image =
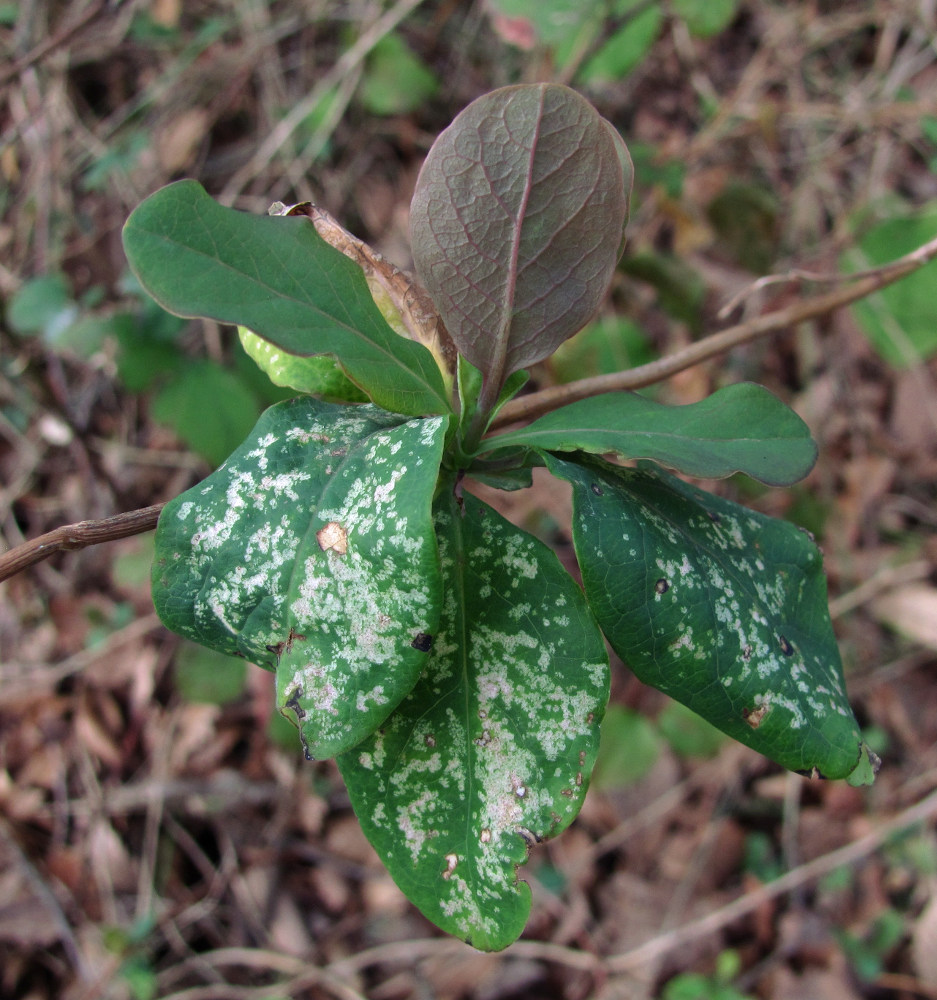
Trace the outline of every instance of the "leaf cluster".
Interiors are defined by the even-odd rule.
[[[610,124],[574,91],[553,84],[495,90],[467,107],[435,143],[421,171],[412,205],[412,245],[422,290],[310,205],[255,218],[221,207],[191,180],[158,191],[133,213],[123,233],[129,260],[144,287],[169,311],[239,324],[246,348],[273,380],[300,393],[266,411],[246,440],[213,475],[166,506],[158,527],[153,582],[155,606],[167,625],[189,639],[275,670],[279,710],[295,724],[307,758],[336,757],[364,830],[402,889],[437,925],[483,949],[503,948],[521,934],[531,898],[516,872],[531,844],[561,832],[577,814],[588,786],[610,684],[605,639],[641,679],[667,692],[730,735],[796,771],[865,782],[874,767],[847,702],[818,549],[802,531],[691,487],[672,473],[711,478],[740,471],[769,484],[788,485],[808,473],[817,452],[804,423],[763,387],[734,385],[693,406],[667,407],[634,394],[608,393],[561,407],[522,428],[490,434],[497,411],[524,387],[527,367],[547,357],[589,320],[607,291],[624,244],[633,174],[626,146]],[[550,550],[469,493],[466,476],[511,489],[527,484],[537,465],[573,486],[573,542],[585,585],[580,590]]]

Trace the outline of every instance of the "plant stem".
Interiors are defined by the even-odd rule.
[[[474,454],[489,425],[491,415],[497,404],[502,385],[501,381],[485,376],[482,381],[482,385],[474,412],[460,444],[462,454],[469,456]]]
[[[148,531],[156,527],[159,515],[166,503],[161,503],[152,506],[119,514],[99,520],[88,520],[60,527],[16,547],[0,555],[0,582],[45,559],[57,552],[76,550],[103,542],[119,539]]]
[[[673,354],[626,371],[588,378],[542,390],[508,402],[492,421],[491,429],[540,416],[563,405],[606,392],[633,390],[662,380],[732,348],[809,319],[828,314],[900,280],[937,257],[937,238],[908,254],[875,270],[862,272],[862,276],[846,287],[808,298],[718,332]],[[853,280],[847,275],[843,281]]]

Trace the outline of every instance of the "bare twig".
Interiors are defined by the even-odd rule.
[[[937,814],[937,792],[933,792],[925,798],[856,840],[800,866],[726,905],[628,951],[604,960],[608,971],[613,974],[632,971],[677,949],[709,936],[751,913],[768,902],[804,886],[839,868],[856,863],[874,852],[892,837],[918,824],[932,820]]]
[[[937,238],[908,254],[880,268],[866,272],[852,285],[805,299],[773,312],[762,315],[714,334],[666,357],[625,371],[583,379],[563,385],[551,387],[511,401],[504,406],[493,423],[493,428],[542,415],[563,405],[605,392],[632,390],[652,384],[742,344],[813,318],[825,315],[870,295],[912,273],[937,257]]]
[[[197,956],[199,964],[212,968],[227,966],[236,966],[280,973],[293,977],[289,983],[282,983],[280,988],[284,994],[294,995],[301,987],[318,986],[341,1000],[364,1000],[362,995],[327,969],[316,967],[306,960],[269,950],[238,947],[217,948]],[[228,984],[216,984],[208,986],[192,988],[168,995],[166,1000],[194,1000],[194,998],[227,997]],[[175,967],[172,971],[175,976],[196,964],[191,960]],[[243,992],[245,997],[260,996],[263,991],[256,989]],[[265,993],[277,992],[268,987]]]
[[[841,867],[855,864],[876,851],[891,838],[916,825],[930,821],[937,815],[937,790],[854,841],[810,861],[699,919],[689,922],[658,936],[627,952],[605,957],[565,946],[521,940],[512,945],[509,953],[511,957],[554,962],[573,968],[616,975],[632,972],[680,948],[717,932],[772,900],[797,890]],[[325,969],[336,976],[345,977],[375,965],[401,963],[411,964],[427,957],[465,952],[466,946],[452,939],[418,939],[379,945],[331,963]]]
[[[53,51],[66,45],[78,32],[92,21],[105,8],[105,0],[94,0],[85,10],[80,13],[72,23],[67,24],[35,46],[31,51],[15,61],[0,74],[0,88],[5,86],[24,71],[42,60]]]
[[[57,552],[77,550],[97,544],[139,534],[155,528],[160,513],[165,504],[161,503],[152,506],[115,515],[104,519],[88,520],[60,527],[15,547],[7,552],[0,555],[0,582],[45,559]]]
[[[720,320],[726,320],[747,299],[766,288],[779,285],[810,284],[840,285],[879,274],[882,268],[878,267],[850,273],[818,272],[795,268],[783,273],[762,276],[749,284],[733,296],[719,309],[716,317]],[[885,267],[894,267],[893,262]]]
[[[421,4],[424,0],[400,0],[359,37],[357,41],[338,59],[332,68],[321,76],[305,98],[292,107],[288,113],[273,129],[251,158],[228,182],[219,197],[221,204],[230,205],[243,190],[269,163],[326,95],[360,65],[378,42],[395,28],[401,21]]]
[[[42,904],[59,935],[62,946],[70,962],[82,981],[87,981],[90,977],[90,969],[72,928],[53,890],[27,856],[4,819],[0,819],[0,834],[7,843],[15,861],[38,901]]]

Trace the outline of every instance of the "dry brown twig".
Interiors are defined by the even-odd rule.
[[[493,429],[539,416],[563,405],[606,392],[633,390],[665,379],[733,348],[805,321],[827,315],[888,286],[919,269],[937,257],[937,238],[906,255],[879,268],[847,277],[852,284],[803,300],[720,331],[656,361],[620,372],[588,378],[542,390],[509,402],[501,409],[492,425]],[[163,503],[96,521],[86,521],[62,527],[14,548],[0,556],[0,582],[57,552],[76,549],[141,533],[155,528]]]
[[[635,972],[668,954],[717,933],[772,900],[777,899],[814,882],[838,868],[856,864],[879,849],[893,837],[919,824],[932,821],[937,814],[937,792],[931,792],[928,796],[851,842],[801,865],[704,916],[657,935],[629,951],[604,957],[561,945],[531,941],[519,941],[511,946],[510,957],[552,962],[583,970],[617,976]],[[330,963],[326,969],[335,976],[345,977],[375,965],[401,962],[412,963],[426,957],[442,954],[457,953],[466,947],[461,942],[444,939],[411,940],[379,945]]]
[[[0,555],[0,582],[10,577],[58,552],[77,550],[93,545],[142,533],[154,529],[160,513],[165,503],[155,505],[97,520],[88,520],[57,528],[52,531],[30,540]]]
[[[879,268],[864,272],[852,285],[807,298],[778,310],[758,316],[713,334],[661,359],[625,371],[580,380],[563,385],[551,387],[511,401],[504,406],[493,423],[495,428],[526,419],[532,419],[563,405],[606,392],[632,390],[655,383],[733,348],[805,321],[827,315],[888,286],[919,269],[937,256],[937,238],[906,255]]]
[[[379,41],[388,34],[407,16],[421,4],[424,0],[399,0],[396,4],[375,21],[317,82],[307,95],[300,101],[278,122],[247,163],[241,167],[225,186],[218,199],[222,204],[231,205],[244,189],[272,160],[327,94],[356,70]],[[321,137],[318,131],[313,141]]]

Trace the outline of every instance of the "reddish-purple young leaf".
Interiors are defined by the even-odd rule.
[[[579,94],[558,84],[512,86],[495,91],[471,103],[436,140],[421,170],[411,208],[411,240],[418,275],[432,297],[458,349],[482,372],[487,382],[500,386],[509,374],[545,358],[583,326],[604,298],[620,252],[627,215],[632,175],[624,144],[613,136],[613,129]]]

